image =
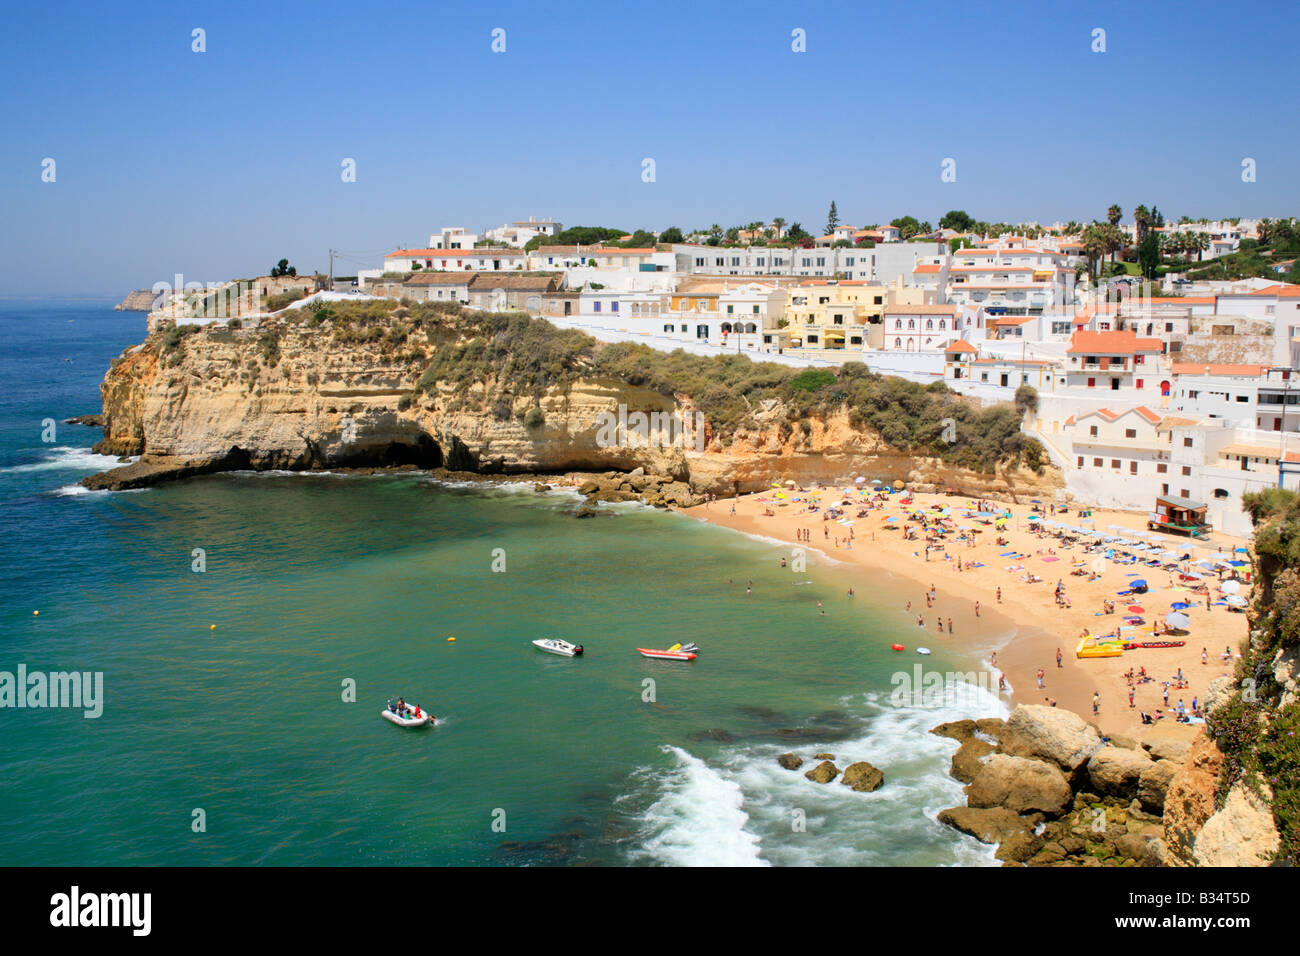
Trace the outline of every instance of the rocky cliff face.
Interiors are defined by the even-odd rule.
[[[207,328],[182,335],[166,329],[116,359],[102,386],[105,424],[101,453],[144,456],[139,464],[87,479],[91,487],[125,487],[198,472],[231,468],[294,469],[412,465],[496,474],[586,471],[645,472],[688,482],[693,492],[729,493],[767,488],[774,478],[832,482],[858,474],[1002,497],[1050,495],[1062,482],[1051,468],[1042,477],[1025,468],[989,476],[956,468],[936,460],[917,459],[888,446],[873,432],[853,429],[845,412],[809,419],[810,430],[790,427],[782,402],[771,399],[753,412],[754,427],[722,436],[705,424],[700,435],[638,430],[635,413],[672,415],[689,424],[697,421],[692,400],[605,378],[582,378],[538,395],[513,395],[508,381],[488,381],[464,387],[440,382],[427,391],[419,383],[432,355],[456,340],[455,330],[413,330],[397,346],[380,340],[344,341],[300,319],[254,329]],[[629,428],[618,432],[620,405]]]
[[[157,296],[151,290],[136,290],[128,294],[122,302],[115,306],[116,311],[141,311],[146,312],[150,311]]]

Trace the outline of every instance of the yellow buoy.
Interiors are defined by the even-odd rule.
[[[39,616],[39,610],[35,610],[32,612],[34,616]]]
[[[214,630],[216,629],[216,625],[215,624],[211,624],[213,625],[210,625],[210,630]]]
[[[455,642],[457,638],[453,637],[448,637],[447,640],[449,642]]]

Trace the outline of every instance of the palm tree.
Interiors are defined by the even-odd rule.
[[[1065,234],[1070,235],[1076,235],[1080,233],[1082,229],[1081,223],[1071,220],[1065,226]]]
[[[781,217],[777,217],[772,220],[773,225],[776,229],[776,234],[778,240],[782,237],[784,228],[786,224],[786,220]]]
[[[1107,218],[1110,225],[1117,227],[1122,217],[1122,208],[1117,204],[1112,204],[1107,211]]]
[[[1135,211],[1136,235],[1136,242],[1140,245],[1145,238],[1153,222],[1153,218],[1152,214],[1145,205],[1139,205]]]
[[[1083,252],[1088,261],[1090,275],[1096,278],[1099,272],[1099,262],[1105,254],[1107,247],[1106,240],[1098,225],[1094,223],[1085,228],[1082,233]]]

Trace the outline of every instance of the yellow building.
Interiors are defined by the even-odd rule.
[[[882,316],[887,307],[898,305],[920,305],[933,300],[935,292],[921,288],[904,286],[900,277],[893,285],[883,285],[862,280],[808,280],[790,290],[790,302],[784,314],[791,346],[805,350],[826,351],[849,349],[879,348],[883,339]]]

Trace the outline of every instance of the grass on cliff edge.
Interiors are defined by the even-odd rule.
[[[1040,472],[1045,461],[1040,444],[1020,432],[1021,410],[1010,405],[979,408],[939,382],[925,385],[871,373],[861,362],[848,362],[836,369],[796,369],[739,355],[699,356],[680,350],[668,353],[633,343],[602,343],[579,331],[562,329],[523,313],[496,313],[468,310],[453,302],[371,301],[331,303],[285,316],[284,322],[314,329],[342,344],[370,343],[397,353],[417,329],[437,346],[420,380],[420,389],[431,393],[439,382],[459,387],[455,403],[468,403],[469,386],[486,384],[485,392],[471,400],[503,418],[517,398],[539,399],[548,389],[568,386],[583,378],[607,378],[690,400],[724,443],[759,426],[755,414],[774,401],[785,409],[780,437],[812,433],[812,419],[846,408],[852,427],[875,430],[891,447],[910,454],[933,457],[983,473],[991,473],[999,463],[1022,463]],[[184,346],[175,332],[165,334],[164,349]],[[410,361],[425,361],[421,350],[410,349]],[[263,349],[268,330],[261,330]]]
[[[1295,653],[1300,647],[1300,495],[1280,488],[1244,495],[1243,506],[1251,515],[1255,528],[1255,598],[1250,612],[1251,638],[1244,643],[1236,672],[1238,690],[1207,719],[1207,731],[1225,756],[1216,796],[1220,807],[1234,784],[1241,782],[1261,796],[1271,792],[1270,804],[1280,837],[1278,861],[1293,865],[1300,863],[1300,722],[1300,701],[1281,706],[1282,688],[1274,677],[1273,662],[1279,651]]]
[[[873,429],[893,447],[912,453],[931,455],[987,474],[1000,462],[1022,462],[1041,470],[1043,459],[1041,445],[1020,433],[1021,414],[1011,406],[978,409],[939,382],[926,386],[869,372],[862,363],[849,362],[835,370],[792,368],[739,355],[697,356],[679,349],[668,353],[634,343],[601,343],[576,330],[563,330],[528,315],[462,311],[459,316],[463,340],[438,350],[420,382],[428,392],[440,381],[464,386],[493,380],[514,394],[538,397],[548,388],[567,385],[583,377],[605,377],[658,391],[665,396],[687,396],[723,440],[758,426],[755,414],[767,401],[781,402],[787,413],[781,429],[785,438],[797,427],[809,435],[811,420],[846,406],[853,427]],[[420,315],[419,306],[407,309],[412,319]]]

